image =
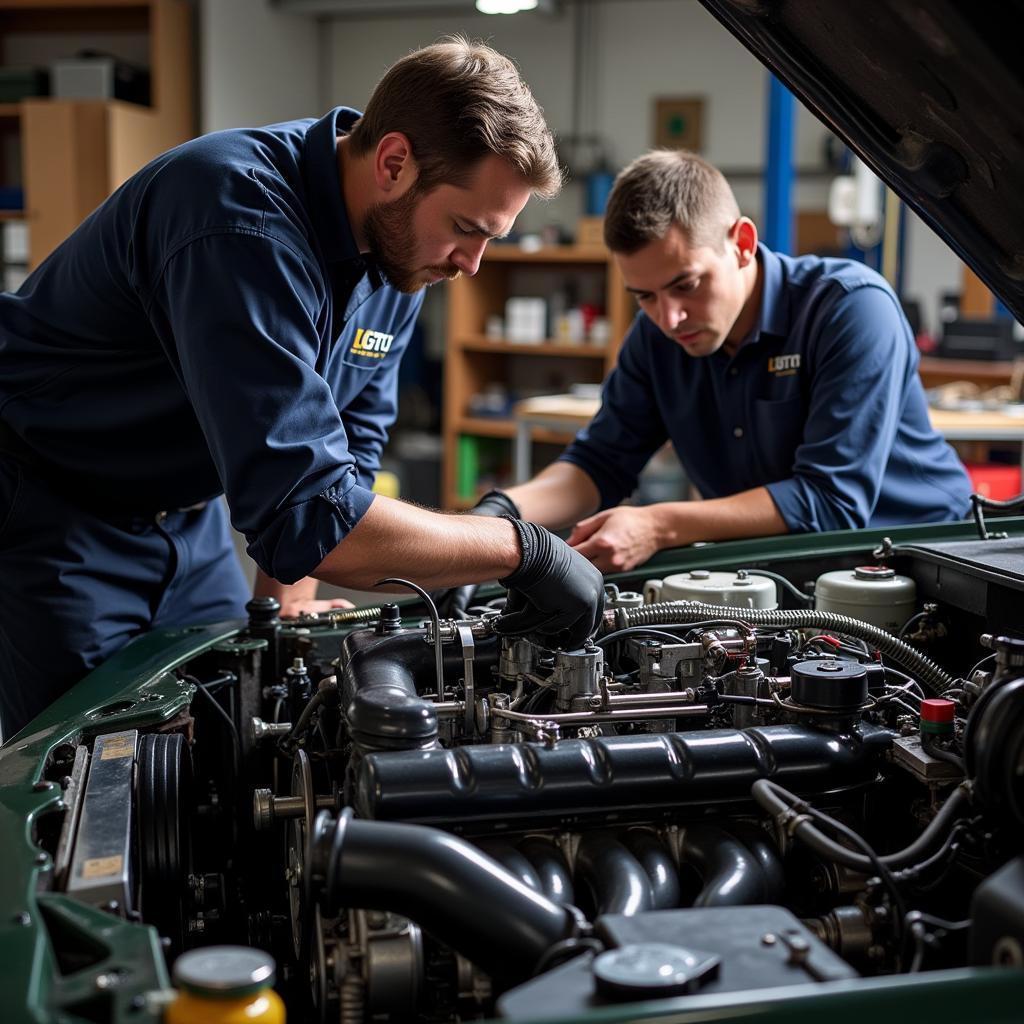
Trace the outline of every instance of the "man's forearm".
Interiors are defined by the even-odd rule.
[[[727,497],[693,502],[668,502],[650,506],[651,513],[655,516],[659,548],[675,547],[701,541],[714,541],[783,534],[790,531],[766,488],[759,487]]]
[[[521,556],[517,534],[512,524],[505,519],[477,516],[440,514],[378,495],[348,537],[335,547],[312,573],[315,578],[338,585],[359,589],[370,589],[378,580],[390,576],[402,576],[429,590],[508,577],[518,566]]]
[[[549,529],[559,529],[573,525],[581,519],[595,512],[600,503],[600,495],[596,486],[588,475],[572,463],[560,461],[551,464],[526,483],[509,488],[505,491],[518,507],[522,518],[539,524]]]
[[[315,599],[319,580],[308,576],[294,584],[284,584],[265,574],[261,569],[257,569],[253,592],[255,597],[274,597],[283,605],[296,601],[305,601]]]

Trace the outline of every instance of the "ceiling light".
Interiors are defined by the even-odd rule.
[[[536,9],[538,5],[538,0],[476,0],[476,9],[480,12],[486,14],[513,14]]]

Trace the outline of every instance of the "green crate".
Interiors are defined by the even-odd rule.
[[[19,69],[9,68],[0,70],[0,103],[13,103],[29,97],[46,96],[49,92],[49,79],[46,71],[39,69]]]

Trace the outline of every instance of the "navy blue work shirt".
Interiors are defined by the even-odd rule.
[[[731,358],[722,349],[707,357],[691,357],[641,312],[635,320],[604,388],[601,410],[560,457],[587,472],[599,489],[602,509],[616,505],[634,491],[641,468],[666,440],[670,440],[689,478],[705,498],[716,498],[765,485],[790,531],[817,531],[960,519],[968,513],[970,482],[954,451],[931,426],[918,371],[919,358],[912,334],[893,291],[880,275],[858,262],[809,256],[794,259],[760,246],[758,252],[764,277],[759,323]]]
[[[338,107],[322,118],[213,133],[184,144],[156,158],[113,194],[31,275],[17,294],[0,295],[0,419],[34,454],[54,486],[85,505],[126,513],[183,507],[226,493],[234,526],[247,537],[249,553],[267,574],[288,583],[307,575],[350,532],[373,501],[371,486],[396,408],[397,369],[422,302],[422,295],[404,295],[386,284],[358,252],[343,200],[335,142],[360,115]]]

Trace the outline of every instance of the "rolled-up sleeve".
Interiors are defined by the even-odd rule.
[[[165,321],[158,334],[194,410],[228,500],[233,526],[246,536],[250,554],[267,575],[289,584],[309,574],[361,519],[375,498],[361,475],[342,417],[327,382],[319,372],[329,288],[312,258],[287,243],[263,235],[227,232],[202,236],[181,249],[167,262],[153,297],[154,322]]]
[[[635,490],[640,473],[651,457],[668,438],[668,430],[658,411],[654,390],[651,386],[652,374],[648,350],[644,344],[639,322],[635,322],[623,344],[615,367],[604,385],[600,409],[591,422],[579,432],[559,458],[579,467],[592,479],[600,494],[601,510],[617,505]]]
[[[795,452],[792,476],[766,486],[790,531],[821,531],[865,527],[876,505],[901,418],[907,375],[914,372],[911,336],[893,296],[881,287],[865,285],[843,293],[819,322],[819,336],[811,347],[813,356],[811,398],[801,441]]]

